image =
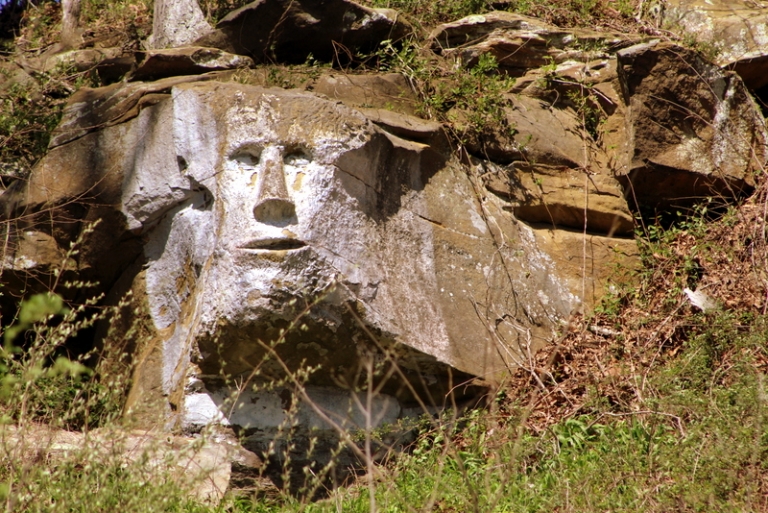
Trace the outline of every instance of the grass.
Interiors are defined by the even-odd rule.
[[[398,10],[419,27],[426,30],[438,24],[454,21],[465,16],[497,10],[507,11],[538,18],[558,26],[572,26],[590,27],[601,26],[613,30],[632,30],[634,16],[638,7],[643,3],[636,0],[512,0],[504,1],[482,0],[448,0],[437,2],[429,2],[421,0],[366,0],[362,3],[377,7],[390,8]]]
[[[200,513],[212,510],[201,504],[195,504],[181,493],[172,481],[147,482],[140,477],[148,471],[142,464],[128,465],[107,461],[89,461],[86,455],[82,461],[73,458],[54,467],[37,464],[28,468],[2,472],[4,487],[0,489],[0,503],[4,503],[6,511],[23,511],[31,513],[55,511],[98,513],[113,511],[117,508],[135,513],[172,512]]]
[[[39,93],[31,92],[30,88],[15,84],[0,95],[0,167],[0,181],[6,177],[19,177],[26,176],[37,161],[46,152],[51,133],[59,121],[63,105],[61,86],[46,75],[38,75],[36,82],[41,89]],[[68,92],[64,92],[63,96],[68,96]]]
[[[768,447],[765,382],[767,319],[761,315],[746,326],[725,315],[702,333],[690,339],[673,359],[649,369],[644,399],[634,408],[623,409],[596,401],[585,408],[585,413],[555,419],[544,429],[535,432],[526,421],[531,407],[512,400],[501,401],[497,412],[473,412],[460,429],[444,428],[422,434],[409,454],[401,455],[383,469],[376,486],[376,503],[380,511],[500,511],[766,511],[766,451]],[[338,489],[330,499],[318,504],[274,506],[240,504],[235,511],[370,511],[368,492],[365,488]],[[638,380],[640,376],[630,374],[623,379]]]
[[[429,511],[519,512],[524,511],[765,511],[765,452],[768,448],[764,375],[758,371],[752,350],[764,355],[766,334],[763,320],[753,333],[726,343],[743,356],[728,369],[712,366],[701,347],[711,343],[705,337],[695,340],[674,362],[655,370],[648,378],[653,394],[642,411],[618,413],[597,411],[556,421],[539,434],[527,430],[523,416],[474,412],[462,430],[423,433],[408,455],[401,455],[382,472],[376,487],[376,503],[380,511],[396,512]],[[370,512],[367,489],[341,489],[323,503],[273,505],[240,503],[233,511]]]
[[[601,342],[604,352],[596,354],[599,363],[587,369],[592,379],[577,378],[579,391],[568,388],[568,374],[549,366],[550,390],[530,395],[518,382],[499,393],[489,410],[475,410],[458,419],[450,414],[423,424],[418,437],[408,450],[374,466],[373,487],[364,478],[351,486],[331,491],[329,497],[315,503],[287,494],[269,498],[230,497],[218,509],[190,502],[178,493],[169,495],[163,483],[139,486],[135,481],[142,473],[107,466],[91,474],[81,468],[64,465],[51,473],[29,473],[22,479],[42,502],[29,504],[31,511],[53,501],[63,504],[83,500],[96,512],[118,504],[140,511],[322,512],[511,511],[766,511],[766,452],[768,448],[766,374],[768,367],[768,316],[740,309],[706,314],[689,310],[674,320],[686,330],[674,340],[651,340],[649,345],[629,347],[622,335]],[[653,227],[644,241],[646,268],[640,271],[642,294],[629,294],[610,316],[624,329],[643,329],[645,334],[657,331],[664,318],[680,306],[664,297],[649,298],[669,279],[689,283],[688,258],[679,250],[696,240],[699,260],[717,263],[716,253],[727,250],[715,243],[724,234],[750,224],[749,205],[710,221],[700,209],[697,218],[682,219],[670,228]],[[639,305],[667,305],[654,321],[627,314]],[[98,485],[105,493],[83,499],[83,490]],[[570,334],[573,344],[586,343],[585,332],[576,330]],[[564,358],[574,367],[584,365],[575,354]],[[575,410],[562,409],[567,402],[580,403]],[[667,286],[665,296],[679,294]],[[664,273],[659,273],[659,262],[665,262]],[[680,254],[677,264],[667,262]],[[588,322],[601,322],[600,314]],[[730,258],[737,260],[738,247]],[[662,352],[652,361],[652,352]]]

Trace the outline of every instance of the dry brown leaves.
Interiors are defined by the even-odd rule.
[[[679,353],[690,336],[704,331],[722,313],[758,316],[766,314],[768,287],[768,253],[766,218],[768,211],[768,182],[764,179],[762,185],[748,200],[719,219],[676,232],[675,236],[656,247],[649,245],[645,273],[635,278],[637,283],[622,299],[618,313],[614,315],[574,316],[560,338],[539,351],[535,356],[533,368],[519,368],[507,385],[507,393],[524,411],[529,429],[540,432],[553,424],[580,413],[629,414],[644,411],[646,394],[650,394],[647,381],[650,372]],[[733,348],[724,350],[719,362],[720,368],[727,369],[734,358],[743,357],[742,351],[754,351],[751,359],[764,372],[768,372],[768,357],[758,349]],[[717,310],[698,315],[699,310],[691,304],[681,289],[687,287],[704,292],[719,305]]]
[[[638,22],[635,17],[641,4],[640,0],[629,0],[625,1],[613,0],[557,0],[537,1],[503,0],[491,3],[494,8],[516,12],[523,12],[527,15],[538,18],[553,25],[566,28],[575,27],[588,27],[600,30],[628,33],[643,32],[643,24]]]

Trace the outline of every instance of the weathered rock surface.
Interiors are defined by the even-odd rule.
[[[715,63],[720,66],[732,69],[738,73],[750,89],[758,89],[768,85],[768,31],[765,26],[768,21],[768,3],[748,0],[667,0],[662,16],[664,23],[674,28],[680,27],[699,42],[711,45]]]
[[[249,57],[231,54],[214,48],[194,47],[183,47],[174,49],[152,50],[145,52],[139,52],[138,66],[130,79],[144,81],[177,76],[203,74],[207,72],[241,68],[253,66],[253,61]]]
[[[539,164],[532,166],[521,163],[514,165],[514,172],[489,173],[489,189],[513,200],[515,217],[533,223],[543,223],[564,228],[568,228],[606,235],[625,235],[632,232],[634,228],[633,216],[629,210],[620,184],[612,177],[602,174],[591,174],[587,171],[569,170],[558,167]],[[499,183],[499,173],[503,183]]]
[[[546,25],[538,20],[508,13],[490,13],[439,26],[430,36],[433,48],[471,68],[483,54],[493,55],[499,64],[499,71],[520,77],[512,91],[526,95],[513,98],[513,108],[507,109],[509,126],[516,128],[514,136],[492,131],[468,142],[468,150],[501,163],[522,163],[532,180],[518,181],[520,207],[515,212],[523,219],[575,227],[583,212],[599,232],[609,226],[623,234],[631,231],[632,219],[621,196],[630,198],[633,209],[687,206],[706,196],[738,197],[754,186],[754,175],[766,162],[768,138],[764,120],[739,76],[710,64],[694,50],[658,41],[636,44],[637,39],[579,30],[564,30]],[[586,170],[598,199],[589,207],[574,201],[575,184],[581,171]],[[618,176],[624,189],[605,186]],[[550,192],[541,190],[542,177],[549,177]],[[598,126],[603,128],[597,145],[591,144]],[[592,134],[586,134],[588,117],[592,117]],[[539,98],[538,104],[526,96]]]
[[[392,73],[377,75],[361,75],[339,74],[335,73],[321,76],[313,86],[313,90],[332,99],[337,99],[354,108],[374,108],[392,110],[407,114],[414,114],[419,99],[402,74]]]
[[[554,108],[546,101],[521,95],[510,96],[510,107],[505,109],[508,126],[514,127],[514,134],[491,128],[479,136],[466,140],[467,148],[474,155],[491,160],[500,165],[489,165],[485,178],[490,190],[511,202],[516,217],[521,220],[536,223],[543,223],[605,235],[626,235],[634,230],[634,221],[622,188],[608,165],[609,158],[605,151],[592,141],[575,113],[568,108]]]
[[[399,40],[411,31],[410,26],[398,18],[398,12],[388,9],[372,9],[347,0],[331,0],[320,2],[305,0],[258,0],[229,14],[218,23],[215,31],[198,39],[196,44],[221,48],[226,51],[250,56],[257,62],[275,62],[304,63],[310,54],[315,58],[326,61],[335,59],[345,61],[350,50],[371,51],[383,40]]]
[[[734,72],[725,72],[701,59],[694,51],[668,43],[648,43],[625,49],[618,53],[618,69],[628,108],[626,118],[626,137],[633,150],[619,163],[619,174],[630,188],[638,204],[652,207],[688,204],[705,196],[739,197],[754,186],[756,173],[763,169],[768,155],[768,139],[764,120],[740,78]]]
[[[188,45],[205,34],[210,33],[213,29],[206,20],[197,0],[155,0],[153,23],[153,32],[148,42],[149,46],[156,49],[184,46]]]
[[[669,44],[583,30],[564,30],[511,13],[488,13],[441,26],[431,36],[432,50],[471,68],[485,53],[495,56],[500,71],[519,78],[505,97],[502,122],[472,133],[460,130],[467,114],[454,108],[444,124],[417,117],[419,100],[408,79],[398,74],[360,75],[315,69],[301,91],[292,80],[230,70],[257,61],[304,62],[307,57],[335,60],[344,47],[370,49],[411,29],[392,12],[365,8],[345,0],[322,2],[259,0],[230,14],[195,47],[148,51],[127,62],[125,53],[69,53],[72,62],[114,63],[115,76],[134,69],[133,81],[77,91],[71,98],[47,154],[27,180],[15,180],[0,198],[0,213],[7,222],[3,282],[10,295],[47,287],[59,272],[97,284],[81,294],[105,293],[107,304],[116,304],[130,292],[122,317],[98,329],[97,340],[107,346],[131,333],[143,333],[129,348],[136,365],[126,411],[147,426],[195,431],[213,423],[233,426],[253,450],[264,450],[290,426],[293,437],[321,433],[328,455],[349,430],[377,428],[413,414],[424,405],[439,409],[451,394],[466,399],[477,392],[475,377],[491,383],[521,364],[575,312],[588,309],[600,296],[615,261],[631,267],[637,260],[633,217],[645,208],[663,211],[712,194],[729,199],[754,186],[754,173],[766,163],[766,124],[739,77],[709,64],[694,51]],[[66,257],[70,244],[78,239],[80,251]],[[452,140],[449,129],[468,134]]]
[[[491,12],[487,14],[470,16],[457,21],[439,26],[430,35],[432,49],[446,56],[458,59],[464,66],[473,67],[478,61],[481,54],[492,54],[496,59],[500,70],[512,76],[521,76],[528,70],[554,63],[558,64],[567,61],[586,61],[607,57],[610,53],[637,42],[637,38],[629,38],[625,35],[611,34],[580,29],[559,29],[534,18],[507,12]]]
[[[88,88],[81,89],[71,97],[60,123],[52,134],[49,148],[53,149],[75,140],[89,133],[98,131],[104,128],[117,125],[133,119],[145,108],[156,104],[168,97],[173,87],[182,83],[215,79],[214,75],[204,75],[200,76],[191,76],[171,77],[147,83],[116,84],[95,90]]]
[[[481,162],[468,169],[442,147],[423,143],[438,137],[438,126],[404,115],[396,120],[378,110],[369,113],[385,132],[359,111],[311,94],[212,81],[167,79],[155,83],[112,86],[75,96],[53,141],[54,146],[28,183],[2,198],[5,208],[13,212],[79,205],[79,222],[102,217],[105,229],[95,228],[75,266],[97,272],[100,283],[130,288],[152,338],[140,351],[130,406],[163,405],[159,418],[173,424],[181,421],[186,383],[195,376],[211,394],[222,394],[218,378],[222,372],[246,378],[257,369],[263,377],[280,377],[288,369],[319,367],[308,379],[311,386],[356,388],[368,354],[378,354],[379,365],[397,364],[401,376],[382,378],[381,391],[402,408],[424,393],[436,403],[466,374],[494,379],[519,362],[522,354],[548,338],[559,321],[581,306],[580,292],[556,272],[557,257],[538,248],[532,232],[509,217],[509,198],[484,192]],[[49,238],[38,237],[40,252],[30,260],[57,254]],[[278,360],[263,361],[272,352],[263,345],[275,342]],[[59,248],[75,234],[60,234]]]
[[[263,464],[257,455],[243,448],[232,435],[210,435],[203,437],[170,436],[166,433],[135,430],[129,431],[102,428],[85,433],[61,430],[38,424],[26,424],[22,427],[7,425],[0,427],[0,442],[7,451],[3,454],[18,464],[39,465],[41,461],[51,465],[81,460],[91,462],[103,460],[119,461],[127,465],[136,465],[130,470],[143,472],[140,476],[131,476],[139,482],[170,478],[180,488],[188,492],[190,497],[217,505],[229,488],[234,466],[240,471],[259,472]]]

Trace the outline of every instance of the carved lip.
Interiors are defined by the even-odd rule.
[[[298,239],[280,238],[266,238],[264,239],[258,239],[249,241],[239,247],[240,249],[251,250],[282,251],[286,251],[299,249],[306,247],[306,243]]]

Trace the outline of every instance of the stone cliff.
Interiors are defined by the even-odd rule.
[[[664,216],[712,197],[734,202],[751,190],[768,154],[765,120],[750,92],[766,85],[753,80],[765,54],[762,39],[750,47],[749,62],[726,55],[713,62],[700,51],[659,36],[561,28],[508,11],[474,15],[422,32],[395,12],[338,0],[321,3],[260,0],[228,14],[215,27],[199,20],[193,33],[175,30],[172,15],[156,26],[152,44],[140,50],[82,48],[36,58],[24,66],[44,70],[62,62],[98,73],[105,86],[79,89],[69,100],[45,154],[27,177],[10,180],[0,198],[5,243],[3,322],[11,320],[12,298],[47,288],[59,274],[93,284],[61,295],[75,303],[103,293],[102,304],[121,304],[122,317],[88,334],[90,343],[107,347],[128,341],[134,376],[125,411],[144,425],[195,430],[212,423],[235,424],[259,447],[287,417],[286,391],[302,382],[300,422],[309,427],[373,427],[409,415],[422,406],[439,406],[476,395],[486,385],[499,382],[563,329],[572,313],[590,310],[606,289],[617,264],[630,269],[638,257],[633,233],[641,216]],[[392,57],[416,44],[421,59],[443,75],[428,82]],[[393,62],[376,70],[355,64],[351,52],[369,52],[389,47]],[[374,419],[361,414],[359,394],[375,390]],[[276,389],[237,388],[242,383],[279,383]],[[336,66],[283,67],[310,59]],[[80,252],[67,254],[75,240]]]

